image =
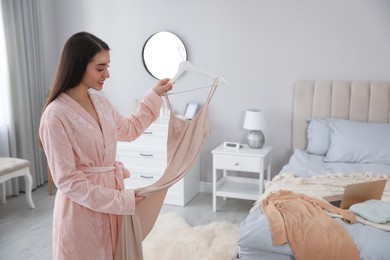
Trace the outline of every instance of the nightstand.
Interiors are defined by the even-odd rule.
[[[260,149],[253,149],[244,144],[240,149],[225,148],[223,143],[211,152],[213,155],[213,211],[216,211],[217,207],[217,197],[232,198],[251,200],[257,200],[260,194],[262,194],[264,189],[264,173],[267,172],[267,180],[269,181],[271,177],[271,153],[272,147],[266,145]],[[253,173],[256,178],[229,176],[229,172],[244,172]],[[218,178],[217,172],[222,169],[222,177]]]

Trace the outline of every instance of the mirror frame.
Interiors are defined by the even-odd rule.
[[[142,54],[142,58],[144,66],[150,75],[157,79],[168,78],[172,78],[176,73],[178,69],[179,63],[183,61],[187,61],[187,51],[185,46],[183,42],[177,35],[167,31],[161,31],[154,34],[147,39],[143,47]]]

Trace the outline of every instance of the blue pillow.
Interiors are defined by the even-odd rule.
[[[330,130],[328,122],[333,119],[329,118],[326,119],[322,118],[308,118],[307,120],[309,123],[307,131],[307,139],[308,143],[306,151],[311,154],[322,155],[326,155],[329,148],[330,142]]]
[[[372,123],[363,122],[338,119],[340,120],[335,120],[329,121],[330,133],[330,146],[323,161],[330,162],[364,163],[377,163],[390,164],[390,124]]]
[[[387,202],[380,200],[371,199],[360,203],[353,204],[349,209],[351,211],[365,219],[371,222],[377,223],[380,224],[384,224],[388,222],[390,222],[390,202]]]

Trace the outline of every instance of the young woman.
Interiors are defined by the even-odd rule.
[[[123,179],[129,177],[129,173],[120,162],[116,162],[116,141],[134,141],[157,118],[162,102],[161,95],[173,88],[168,79],[159,80],[154,88],[147,92],[136,111],[129,118],[119,114],[108,100],[96,92],[102,89],[105,81],[109,76],[110,50],[107,44],[92,34],[85,32],[79,32],[70,37],[64,47],[54,82],[43,110],[39,131],[40,139],[48,161],[54,183],[58,189],[56,194],[53,218],[53,259],[114,259],[118,240],[118,235],[121,222],[121,215],[133,215],[138,201],[144,199],[135,195],[133,190],[125,190]]]

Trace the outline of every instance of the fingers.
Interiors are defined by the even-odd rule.
[[[168,78],[162,78],[164,79],[160,79],[159,82],[160,85],[165,85],[171,80]]]
[[[164,91],[168,91],[172,89],[173,87],[173,86],[172,82],[168,81],[167,83],[161,86]]]
[[[164,78],[166,79],[160,79],[157,83],[155,87],[153,88],[156,93],[160,96],[161,96],[166,93],[173,89],[173,85],[169,78]]]

